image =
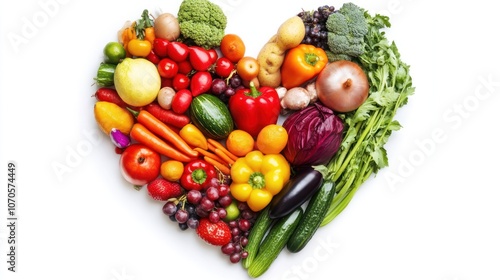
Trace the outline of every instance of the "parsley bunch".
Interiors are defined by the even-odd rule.
[[[384,147],[392,132],[400,129],[401,125],[395,118],[397,110],[408,102],[408,97],[413,94],[415,89],[412,85],[412,79],[409,73],[409,66],[400,59],[400,54],[394,42],[389,42],[383,29],[391,26],[388,17],[377,14],[373,17],[365,10],[364,15],[369,27],[364,39],[364,53],[358,57],[358,61],[367,75],[370,85],[370,92],[367,100],[355,111],[339,115],[347,127],[340,149],[327,165],[318,167],[327,177],[336,183],[337,193],[321,225],[326,225],[345,209],[358,189],[371,175],[376,173],[382,168],[388,166],[387,152]]]

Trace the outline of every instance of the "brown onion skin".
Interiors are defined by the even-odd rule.
[[[333,111],[343,113],[352,111],[358,108],[367,99],[369,90],[369,84],[367,76],[360,66],[354,62],[345,60],[340,60],[328,64],[319,74],[316,81],[316,87],[318,98],[323,104],[333,110]]]

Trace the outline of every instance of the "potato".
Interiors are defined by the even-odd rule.
[[[260,67],[258,78],[261,86],[265,86],[276,87],[280,85],[281,81],[281,77],[280,68],[283,63],[285,55],[285,51],[280,48],[277,43],[270,42],[266,43],[259,53],[257,57]]]
[[[299,45],[302,41],[305,35],[305,27],[301,18],[297,16],[293,16],[281,24],[276,34],[270,38],[270,39],[262,48],[257,57],[260,67],[258,78],[262,87],[263,86],[278,87],[281,83],[281,75],[280,70],[284,60],[286,51]]]
[[[277,34],[277,42],[281,49],[288,50],[297,46],[301,43],[305,36],[305,26],[301,18],[297,16],[293,16],[284,22],[282,24],[279,28]]]

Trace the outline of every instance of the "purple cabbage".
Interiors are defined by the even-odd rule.
[[[332,110],[318,102],[312,105],[293,113],[284,121],[283,126],[288,131],[288,142],[283,151],[283,155],[293,166],[314,165],[319,165],[328,163],[340,147],[343,137],[343,133],[344,125],[342,121]]]

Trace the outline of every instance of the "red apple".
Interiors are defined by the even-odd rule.
[[[126,181],[136,186],[142,186],[154,180],[160,174],[161,158],[160,154],[144,145],[140,144],[132,144],[125,149],[121,155],[119,163],[122,174]]]

